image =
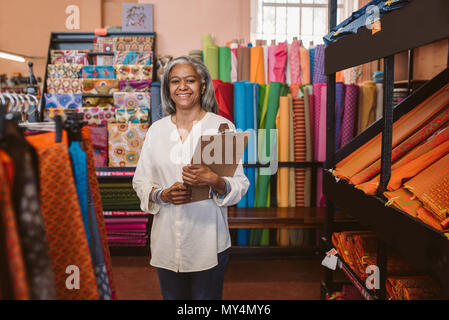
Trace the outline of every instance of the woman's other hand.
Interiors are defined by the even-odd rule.
[[[161,196],[161,200],[165,202],[170,202],[176,205],[187,203],[191,200],[191,189],[187,185],[182,182],[177,182],[167,189],[163,190]]]
[[[190,164],[183,167],[183,171],[182,176],[184,183],[190,186],[198,186],[196,187],[205,186],[214,186],[217,182],[220,177],[209,168],[207,166],[194,164]]]

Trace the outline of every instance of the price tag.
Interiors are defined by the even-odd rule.
[[[335,255],[337,254],[337,250],[334,248],[332,249],[326,253],[326,255],[321,264],[326,267],[332,270],[336,270],[338,259]]]

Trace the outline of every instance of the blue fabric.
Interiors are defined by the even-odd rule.
[[[85,229],[88,243],[91,248],[90,237],[90,233],[89,220],[87,191],[88,185],[87,166],[87,162],[86,155],[82,149],[79,141],[72,141],[69,148],[69,152],[71,157],[78,199],[80,206]]]
[[[104,257],[103,249],[98,226],[96,213],[92,195],[89,183],[87,188],[89,218],[89,222],[91,227],[91,245],[90,249],[95,273],[97,285],[101,301],[102,300],[112,300],[112,296],[105,262]]]
[[[313,83],[314,75],[314,66],[315,52],[315,48],[311,48],[310,50],[309,48],[310,64],[310,78],[312,83]]]
[[[345,88],[344,83],[340,82],[336,82],[336,124],[335,145],[335,151],[336,151],[340,148],[339,141],[340,134],[342,121],[343,110],[344,104]]]
[[[373,17],[370,17],[377,11],[379,14],[380,18],[386,14],[392,11],[399,9],[403,7],[411,1],[409,0],[396,0],[392,1],[378,0],[374,0],[369,3],[357,11],[353,12],[351,16],[335,27],[331,29],[331,32],[323,38],[326,45],[338,40],[350,34],[356,34],[360,28],[365,26],[368,21],[373,21]],[[373,10],[370,6],[374,6],[378,8],[378,10]]]
[[[373,81],[375,81],[377,83],[383,83],[383,71],[376,71],[373,75]]]
[[[228,249],[218,254],[218,265],[210,269],[204,271],[183,273],[175,272],[161,268],[156,268],[158,275],[161,291],[164,300],[221,300],[222,298],[224,275],[229,259],[229,249]]]
[[[158,120],[164,117],[161,102],[161,83],[159,82],[153,82],[152,81],[150,91],[151,89],[151,122],[153,123]]]

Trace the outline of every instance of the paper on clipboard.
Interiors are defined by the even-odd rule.
[[[225,176],[232,177],[242,157],[250,136],[250,132],[239,132],[225,131],[227,124],[220,125],[219,133],[210,135],[202,135],[198,141],[191,160],[191,164],[200,164],[208,166],[213,171],[220,176]],[[210,187],[192,187],[192,199],[190,202],[205,200],[210,198]]]

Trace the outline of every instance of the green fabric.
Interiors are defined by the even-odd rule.
[[[206,61],[207,49],[207,47],[213,45],[213,41],[212,36],[211,34],[204,34],[202,37],[202,45],[203,57],[203,61]]]
[[[218,47],[214,45],[213,45],[206,47],[205,64],[209,71],[211,75],[212,79],[219,79],[219,60]]]
[[[219,47],[218,57],[219,61],[219,80],[221,80],[225,82],[231,82],[231,76],[230,78],[231,70],[231,49],[228,47]]]

